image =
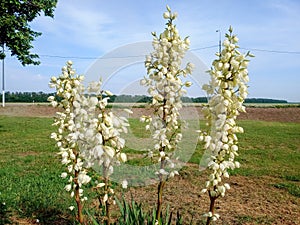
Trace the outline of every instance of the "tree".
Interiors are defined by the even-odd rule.
[[[54,10],[57,4],[57,0],[1,0],[0,5],[0,27],[1,31],[0,36],[0,43],[3,48],[4,44],[10,51],[12,56],[16,56],[23,66],[31,64],[37,65],[40,63],[37,59],[40,57],[36,54],[32,54],[30,51],[33,47],[32,42],[37,37],[42,33],[32,30],[29,24],[31,22],[38,16],[43,12],[45,16],[53,17]],[[0,59],[4,59],[6,55],[3,51],[0,54]]]

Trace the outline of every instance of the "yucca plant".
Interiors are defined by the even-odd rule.
[[[120,209],[121,215],[121,217],[119,221],[118,220],[118,224],[127,225],[134,224],[138,225],[142,225],[146,224],[146,222],[148,215],[143,212],[142,205],[141,203],[138,203],[133,200],[132,200],[130,205],[123,197],[122,202],[122,203],[118,200],[116,200],[117,203]]]
[[[123,197],[122,202],[122,204],[119,200],[115,200],[120,208],[121,216],[118,222],[116,222],[116,225],[133,225],[131,224],[140,225],[171,225],[172,223],[172,219],[174,214],[173,212],[169,213],[169,207],[166,208],[165,215],[161,213],[159,221],[157,221],[156,216],[157,213],[155,208],[152,211],[146,212],[143,211],[141,203],[138,203],[133,200],[131,200],[131,204],[129,204]],[[183,223],[183,219],[180,213],[178,211],[176,214],[175,225],[182,225]]]

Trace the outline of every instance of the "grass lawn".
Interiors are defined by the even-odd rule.
[[[42,222],[40,218],[47,218],[47,221],[56,220],[57,215],[63,214],[70,203],[69,199],[63,190],[64,185],[60,177],[62,168],[58,160],[55,155],[56,150],[53,142],[49,137],[50,133],[55,129],[51,125],[51,119],[37,118],[7,117],[0,117],[0,136],[1,140],[0,147],[0,200],[6,204],[7,208],[13,210],[13,214],[17,214],[17,216],[25,217],[38,218]]]
[[[73,224],[69,216],[70,212],[67,207],[73,204],[67,193],[63,189],[64,181],[59,177],[63,169],[56,155],[55,142],[48,137],[56,129],[51,126],[52,119],[46,118],[10,117],[0,116],[0,205],[0,215],[8,217],[38,219],[43,224],[60,224]],[[287,123],[252,121],[239,121],[239,125],[243,126],[246,133],[239,135],[240,145],[240,155],[238,159],[241,164],[241,168],[232,172],[232,176],[259,177],[267,176],[276,178],[280,181],[269,185],[300,198],[300,123]],[[146,166],[151,166],[151,160],[142,158],[146,151],[151,146],[151,142],[145,141],[151,134],[144,131],[143,126],[137,119],[130,119],[131,126],[130,141],[125,150],[128,154],[129,159],[127,166],[141,166],[146,170],[138,172],[153,178],[152,171]],[[190,121],[191,125],[182,148],[178,151],[178,155],[193,164],[198,164],[202,154],[201,146],[194,141],[196,136],[192,129],[198,129],[196,122]],[[186,158],[185,150],[190,147],[190,150]],[[141,174],[134,174],[142,180]]]

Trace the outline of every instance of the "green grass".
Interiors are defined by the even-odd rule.
[[[263,122],[261,121],[240,121],[240,125],[245,128],[245,133],[240,135],[239,134],[240,146],[240,155],[237,159],[241,162],[242,167],[234,172],[241,175],[252,176],[269,176],[287,179],[300,180],[300,124],[294,123]]]
[[[48,222],[50,225],[52,220],[56,220],[66,213],[66,209],[71,203],[68,196],[63,190],[64,185],[60,176],[62,169],[60,163],[55,154],[54,142],[48,137],[54,128],[51,127],[52,119],[11,117],[4,117],[0,116],[0,137],[1,141],[0,148],[0,185],[1,199],[6,203],[7,207],[11,208],[20,216],[35,218],[39,219],[43,223]]]
[[[279,189],[282,189],[287,191],[292,195],[297,196],[295,197],[300,197],[300,187],[299,183],[298,185],[294,183],[289,182],[285,182],[283,183],[279,183],[272,185],[275,187]]]
[[[65,217],[71,213],[67,209],[73,202],[63,189],[64,183],[60,176],[63,169],[56,155],[57,150],[54,141],[49,138],[51,132],[55,130],[51,125],[52,119],[46,118],[7,117],[0,116],[0,194],[0,200],[6,203],[6,209],[19,217],[27,217],[39,219],[44,224],[49,224],[53,221],[62,220],[62,224],[70,224],[71,220]],[[279,178],[280,182],[273,184],[273,187],[286,191],[292,195],[299,197],[300,165],[300,123],[286,123],[251,121],[239,121],[239,125],[244,126],[245,133],[239,135],[240,155],[238,159],[241,164],[241,168],[231,172],[232,175],[253,176],[253,177],[268,176]],[[136,184],[145,185],[145,176],[150,183],[155,177],[154,172],[156,168],[150,160],[142,157],[153,144],[150,138],[151,132],[144,132],[144,124],[137,119],[130,119],[131,126],[125,151],[128,155],[129,160],[125,167],[115,168],[116,180],[130,175]],[[203,153],[202,146],[197,144],[197,134],[194,130],[199,129],[198,121],[190,121],[189,129],[183,130],[184,139],[176,153],[182,161],[198,164]],[[241,223],[250,220],[257,222],[257,218],[250,218],[246,216],[238,219]]]
[[[300,123],[294,123],[266,122],[262,121],[238,121],[238,124],[244,128],[245,133],[238,135],[239,141],[239,155],[237,159],[241,164],[241,168],[230,171],[231,175],[237,175],[257,177],[268,176],[282,179],[285,183],[284,189],[293,195],[298,196],[300,176]],[[198,129],[199,124],[195,120],[191,120],[188,131],[184,131],[186,135],[181,146],[177,153],[184,162],[199,164],[203,153],[203,149],[201,144],[195,145],[196,136],[194,130]],[[128,164],[142,166],[150,165],[152,161],[141,157],[146,152],[137,149],[126,149],[127,153],[135,158],[131,159]],[[143,138],[147,138],[150,134],[142,131],[145,126],[136,119],[131,119],[130,122],[134,131],[136,136]],[[144,139],[129,139],[138,143],[136,146],[143,146]],[[139,154],[141,159],[135,159]],[[137,177],[143,174],[138,172]],[[201,120],[200,124],[202,127],[203,123]],[[292,184],[288,182],[294,182]]]
[[[237,159],[241,164],[241,168],[230,172],[232,175],[237,174],[245,176],[269,176],[282,178],[286,180],[299,181],[300,177],[300,123],[283,123],[275,122],[253,121],[238,121],[238,124],[244,128],[245,133],[238,135],[239,141],[239,155]],[[193,163],[199,163],[199,159],[203,154],[202,146],[198,145],[192,157],[189,161]]]

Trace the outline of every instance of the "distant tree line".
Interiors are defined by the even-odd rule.
[[[32,92],[31,92],[6,92],[5,95],[5,101],[8,102],[31,102],[29,103],[36,102],[47,102],[48,97],[51,96],[55,95],[55,93]],[[111,96],[109,102],[124,103],[144,103],[149,102],[153,99],[149,96],[143,95],[126,95],[122,94],[124,95],[115,95]],[[289,103],[285,100],[269,99],[265,98],[249,98],[245,100],[245,103]],[[186,103],[207,103],[207,98],[205,97],[184,97],[183,96],[182,101]],[[2,100],[2,94],[0,94],[1,98]]]
[[[249,98],[245,100],[245,103],[289,103],[285,100],[269,99],[264,98]]]
[[[5,101],[8,102],[47,102],[48,97],[52,95],[54,95],[54,93],[33,92],[6,92],[5,95]],[[2,98],[2,93],[1,95],[1,100]]]

